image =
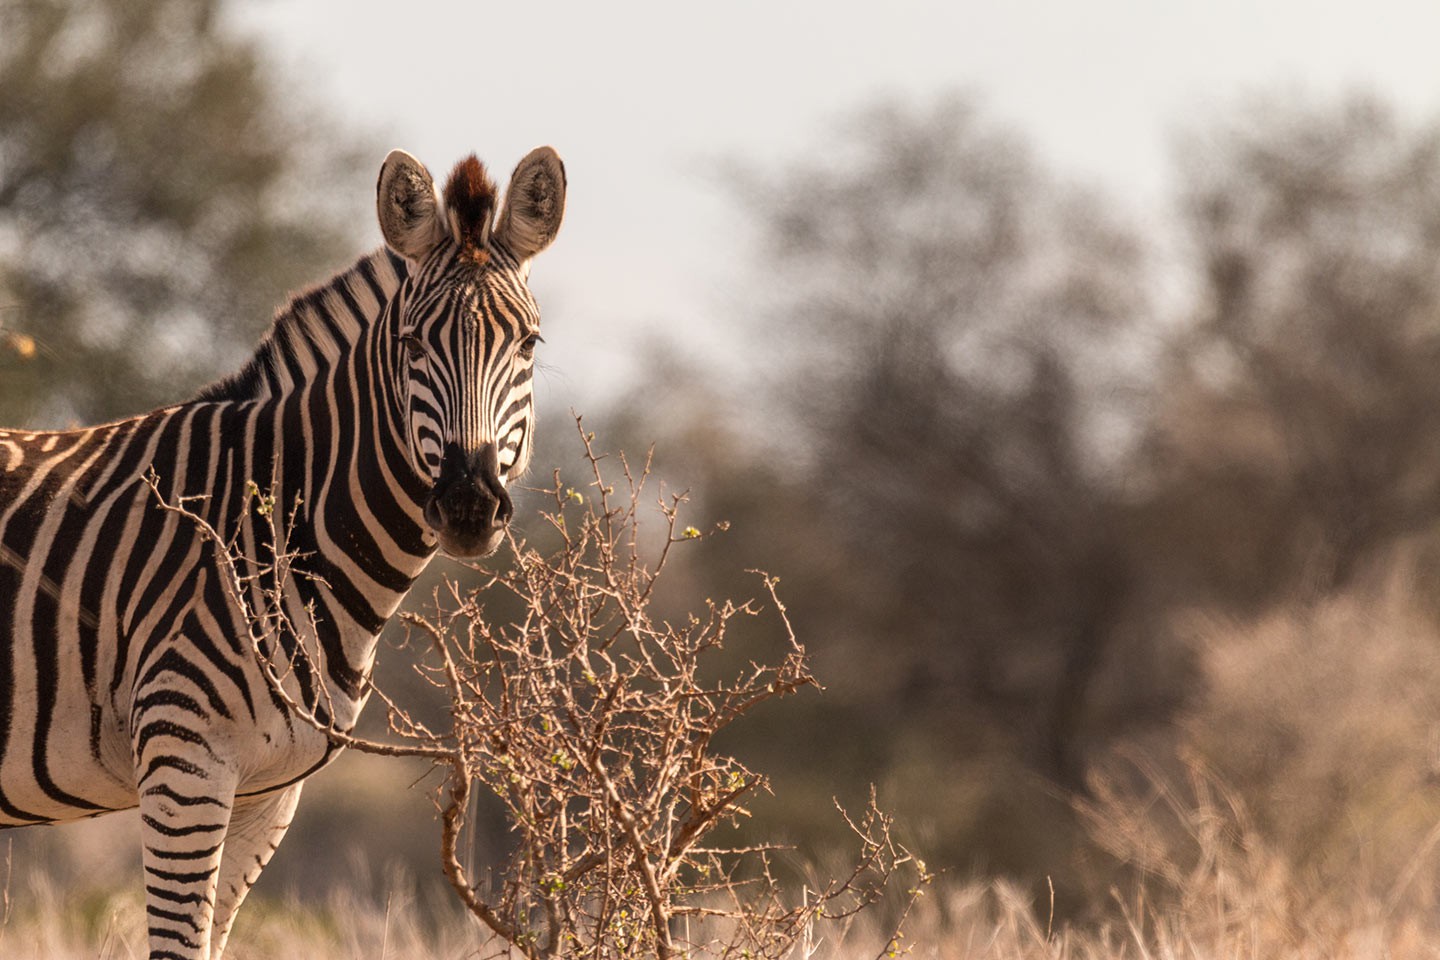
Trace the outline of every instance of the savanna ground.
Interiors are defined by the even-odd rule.
[[[1433,879],[1439,830],[1424,838],[1398,872],[1376,888],[1359,876],[1331,884],[1297,868],[1255,837],[1242,812],[1196,769],[1187,788],[1157,786],[1145,807],[1128,802],[1089,811],[1095,843],[1147,865],[1110,892],[1109,916],[1082,923],[1057,921],[1053,900],[1004,880],[985,882],[941,879],[926,892],[904,924],[902,939],[891,941],[881,916],[863,917],[850,925],[817,932],[790,955],[801,958],[933,957],[960,960],[1208,960],[1342,958],[1366,960],[1435,956],[1440,948]],[[246,905],[229,956],[244,960],[278,957],[369,960],[392,958],[471,958],[508,956],[475,921],[462,917],[442,885],[391,875],[384,898],[340,889],[323,902],[302,906],[258,892]],[[10,877],[0,941],[0,955],[17,960],[105,960],[145,957],[144,909],[139,889],[93,888],[72,881],[63,892],[43,870],[18,870]],[[1156,813],[1176,827],[1181,850],[1157,836],[1151,821]]]
[[[906,883],[902,876],[887,905],[846,925],[818,928],[793,957],[860,958],[901,955],[972,960],[1178,960],[1433,957],[1440,953],[1440,830],[1427,716],[1416,708],[1411,688],[1438,689],[1440,666],[1429,624],[1408,598],[1414,578],[1398,571],[1358,598],[1330,602],[1240,630],[1211,623],[1193,627],[1207,633],[1212,686],[1205,708],[1180,722],[1190,740],[1184,762],[1165,764],[1135,743],[1092,774],[1085,799],[1072,802],[1086,854],[1059,867],[1071,871],[1027,886],[1002,878],[943,874],[917,900],[897,942],[886,939]],[[358,858],[348,866],[354,885],[337,884],[323,901],[279,894],[262,882],[242,913],[231,954],[241,960],[283,956],[326,958],[482,957],[507,955],[463,914],[438,874],[377,876]],[[49,856],[20,863],[8,856],[0,956],[22,960],[144,957],[145,932],[132,818],[122,815],[47,832],[59,842],[31,847]],[[396,803],[392,783],[407,771],[386,758],[358,757],[312,782],[316,807]],[[1197,755],[1214,749],[1213,736],[1233,746],[1232,771],[1264,758],[1263,776],[1280,788],[1252,794],[1256,807]],[[393,823],[410,822],[405,842],[433,849],[438,834],[424,785],[405,796],[412,808],[387,812]],[[1334,757],[1366,758],[1392,774],[1375,782],[1330,766]],[[1088,892],[1083,909],[1057,902],[1056,887]],[[1280,750],[1257,745],[1261,730],[1284,739]],[[798,866],[797,879],[826,871]],[[1328,654],[1319,661],[1308,652],[1313,642]]]

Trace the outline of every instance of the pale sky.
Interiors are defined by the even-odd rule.
[[[503,176],[534,145],[552,143],[566,160],[570,187],[565,226],[555,247],[537,262],[532,284],[545,315],[552,400],[589,409],[588,395],[609,392],[637,373],[632,344],[645,332],[666,328],[697,350],[729,340],[747,279],[756,276],[755,247],[715,169],[729,159],[776,171],[818,149],[854,109],[889,97],[927,106],[948,92],[972,93],[990,119],[1020,133],[1051,172],[1108,190],[1139,222],[1164,220],[1175,132],[1257,94],[1291,91],[1323,96],[1355,87],[1377,93],[1417,119],[1440,113],[1440,4],[1386,0],[1347,4],[1309,0],[1097,0],[1087,2],[965,0],[942,4],[909,0],[686,3],[679,0],[494,4],[429,0],[252,0],[235,15],[324,109],[420,157],[438,176],[472,150]]]

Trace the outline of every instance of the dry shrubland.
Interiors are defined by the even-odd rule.
[[[1440,753],[1440,646],[1427,576],[1414,553],[1399,555],[1364,583],[1312,603],[1297,603],[1240,624],[1207,618],[1193,623],[1207,687],[1181,721],[1181,747],[1204,759],[1246,803],[1255,830],[1284,855],[1297,873],[1315,877],[1322,888],[1348,899],[1411,902],[1420,913],[1434,904],[1436,875],[1430,849],[1440,838]]]
[[[1086,851],[1039,884],[932,874],[892,836],[892,823],[873,804],[850,823],[858,866],[830,882],[769,842],[719,842],[768,782],[740,760],[714,748],[717,735],[751,711],[814,683],[772,578],[757,575],[756,601],[706,601],[694,616],[660,619],[650,606],[673,554],[712,535],[682,523],[683,495],[653,498],[655,524],[643,525],[650,472],[597,454],[583,429],[589,483],[566,484],[557,473],[529,542],[512,540],[513,557],[465,588],[450,580],[406,620],[414,669],[442,699],[449,726],[426,721],[381,693],[391,737],[384,743],[349,740],[360,750],[427,757],[447,776],[436,796],[434,875],[443,872],[458,899],[436,910],[435,887],[395,880],[385,900],[353,891],[302,907],[268,898],[263,883],[237,937],[236,957],[728,956],[1005,958],[1009,959],[1424,957],[1439,943],[1434,719],[1440,668],[1430,609],[1420,601],[1427,568],[1417,554],[1339,595],[1241,621],[1194,613],[1187,622],[1203,683],[1165,750],[1137,740],[1089,768],[1086,789],[1070,800]],[[43,868],[9,862],[0,949],[6,957],[135,957],[145,939],[139,892],[76,889],[62,896]],[[472,852],[478,803],[504,819],[508,857],[476,866]],[[775,664],[715,660],[736,631],[780,654]],[[1088,907],[1079,913],[1057,909],[1055,885],[1089,890]],[[287,628],[283,620],[252,610],[267,631]],[[270,567],[298,575],[303,556]]]

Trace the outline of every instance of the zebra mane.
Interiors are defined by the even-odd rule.
[[[456,164],[444,189],[443,198],[452,233],[460,248],[461,257],[482,265],[488,257],[488,246],[493,223],[497,197],[496,185],[474,153]]]
[[[260,400],[276,395],[317,369],[317,357],[334,357],[341,349],[356,342],[366,323],[374,320],[407,273],[407,261],[383,246],[322,283],[293,296],[287,305],[277,311],[271,327],[242,369],[208,386],[193,398],[195,402]]]

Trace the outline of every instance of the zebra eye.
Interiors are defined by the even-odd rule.
[[[520,350],[521,355],[527,359],[533,356],[537,344],[544,342],[543,338],[537,333],[530,335],[521,343]]]
[[[411,335],[403,335],[400,339],[405,346],[410,357],[415,360],[422,359],[425,355],[425,348],[423,343],[418,337]]]

